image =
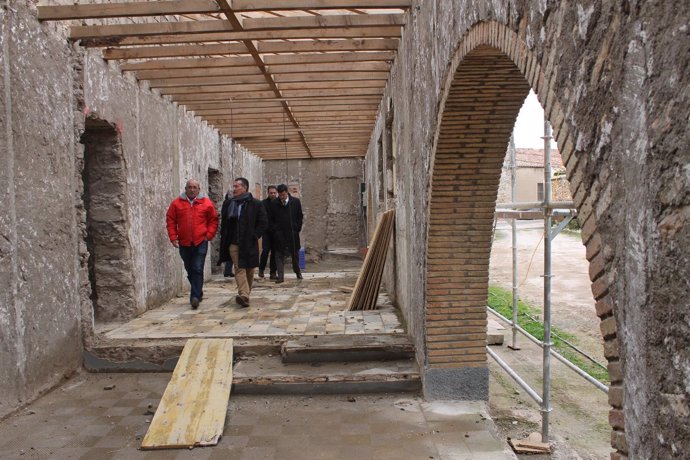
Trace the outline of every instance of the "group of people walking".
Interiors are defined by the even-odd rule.
[[[258,277],[264,278],[265,266],[269,263],[270,279],[278,283],[284,282],[284,263],[287,256],[291,256],[293,269],[298,279],[302,279],[298,255],[303,218],[301,203],[299,199],[290,195],[286,185],[268,186],[268,197],[261,202],[249,192],[249,181],[240,176],[233,181],[232,194],[226,194],[219,217],[212,201],[200,192],[199,182],[193,179],[188,181],[182,194],[171,203],[166,215],[168,236],[173,246],[178,247],[191,286],[190,303],[192,309],[197,309],[203,298],[203,272],[209,241],[213,239],[220,225],[220,242],[218,263],[228,262],[233,265],[238,292],[235,301],[242,307],[249,307],[255,269],[259,268]],[[259,240],[262,240],[262,251],[259,253]]]

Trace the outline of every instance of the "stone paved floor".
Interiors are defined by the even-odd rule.
[[[464,459],[487,460],[516,458],[504,442],[497,440],[492,420],[487,417],[484,402],[425,402],[413,396],[385,394],[377,395],[269,396],[231,395],[223,437],[217,446],[182,450],[140,451],[138,447],[171,374],[93,374],[81,373],[57,389],[0,423],[0,459],[240,459],[292,460],[325,459],[397,459]]]
[[[236,286],[233,278],[216,277],[214,281],[205,284],[203,301],[198,310],[191,310],[186,293],[123,325],[105,327],[98,331],[113,339],[162,338],[279,336],[342,334],[391,334],[404,332],[398,314],[385,293],[379,295],[377,310],[349,312],[344,310],[350,295],[343,287],[354,286],[358,273],[357,269],[347,269],[334,272],[304,273],[304,280],[295,280],[292,275],[287,275],[285,283],[278,285],[267,279],[255,279],[249,308],[240,308],[235,302]]]

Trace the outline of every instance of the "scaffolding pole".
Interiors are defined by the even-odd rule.
[[[516,219],[511,219],[512,247],[512,342],[510,347],[514,350],[518,350],[517,341],[518,330],[517,329],[518,303],[518,272],[517,235],[517,224]],[[511,176],[511,198],[512,202],[516,202],[516,178],[517,174],[516,159],[516,154],[514,140],[512,134],[510,140]]]
[[[544,122],[544,235],[544,321],[543,356],[543,384],[541,412],[542,416],[542,442],[547,443],[549,439],[549,415],[552,409],[550,404],[551,350],[552,345],[551,338],[551,280],[552,276],[551,255],[551,211],[549,207],[551,203],[551,126],[545,117]]]
[[[549,443],[549,415],[552,410],[550,402],[551,370],[551,355],[602,391],[608,393],[609,388],[553,350],[551,326],[552,314],[551,283],[553,275],[552,270],[552,241],[577,214],[573,201],[552,201],[551,166],[551,153],[552,129],[545,116],[544,122],[544,184],[542,202],[516,202],[516,160],[514,140],[511,135],[508,154],[511,162],[511,203],[496,204],[496,212],[511,220],[513,269],[512,286],[512,319],[506,318],[487,306],[489,311],[511,326],[512,332],[512,345],[508,345],[508,349],[519,350],[516,338],[518,331],[543,349],[542,396],[538,395],[512,368],[487,346],[487,353],[539,404],[542,417],[542,442]],[[544,338],[541,342],[518,325],[517,316],[518,291],[517,276],[517,238],[516,219],[536,213],[535,209],[539,209],[538,214],[543,217],[544,227],[544,288],[543,292],[544,308],[543,314]],[[552,228],[555,217],[560,223]]]

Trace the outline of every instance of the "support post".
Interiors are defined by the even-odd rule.
[[[517,338],[518,332],[517,328],[518,304],[518,284],[517,286],[518,277],[517,272],[518,268],[517,245],[517,219],[511,218],[512,242],[512,342],[509,348],[513,350],[519,350],[517,343]],[[510,142],[511,179],[511,198],[512,202],[516,202],[516,152],[513,134],[511,135]]]
[[[542,415],[542,442],[549,443],[549,414],[551,410],[550,403],[550,376],[551,336],[551,280],[552,276],[551,257],[551,212],[550,206],[551,200],[551,126],[545,117],[544,122],[544,235],[544,317],[543,360],[543,386],[541,411]]]

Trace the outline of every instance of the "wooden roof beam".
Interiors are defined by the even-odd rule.
[[[250,40],[244,40],[243,42],[256,64],[263,74],[275,97],[282,98],[281,92],[276,85],[266,67],[254,43]],[[242,26],[230,4],[225,0],[216,0],[219,6],[233,27],[238,30],[242,30]],[[295,128],[299,129],[300,125],[293,115],[287,102],[282,101],[281,104],[289,121]],[[303,145],[310,157],[313,157],[305,136],[301,131],[299,134]]]
[[[103,58],[107,60],[118,59],[139,59],[173,57],[208,56],[215,55],[252,55],[245,45],[249,42],[258,55],[268,53],[328,52],[333,51],[397,51],[398,39],[344,39],[340,40],[281,41],[266,41],[255,44],[247,40],[242,43],[208,44],[122,48],[108,48],[103,51]]]
[[[275,30],[252,32],[237,31],[183,34],[170,34],[143,36],[127,36],[107,37],[88,39],[82,39],[81,44],[87,47],[126,46],[138,46],[172,44],[219,43],[246,40],[269,40],[345,38],[397,38],[401,36],[401,26],[381,26],[373,28],[343,28],[321,29],[299,29]]]
[[[92,19],[170,15],[220,13],[221,9],[216,2],[209,0],[170,0],[166,1],[150,1],[90,4],[64,5],[42,5],[38,7],[38,19],[42,21],[55,20],[86,19]],[[408,9],[411,4],[411,0],[297,0],[276,2],[275,0],[233,0],[232,5],[233,12],[254,11],[263,11],[364,8],[371,9]]]
[[[225,20],[208,20],[196,21],[190,20],[171,22],[71,26],[70,31],[70,40],[102,39],[112,41],[126,37],[141,37],[160,35],[202,34],[216,32],[228,32],[226,40],[277,38],[305,38],[300,35],[317,31],[323,32],[328,29],[341,30],[345,27],[349,30],[361,28],[367,30],[386,30],[389,26],[391,31],[398,31],[405,22],[405,16],[401,14],[380,15],[347,15],[308,17],[256,18],[247,18],[242,21],[243,31],[239,32]]]

